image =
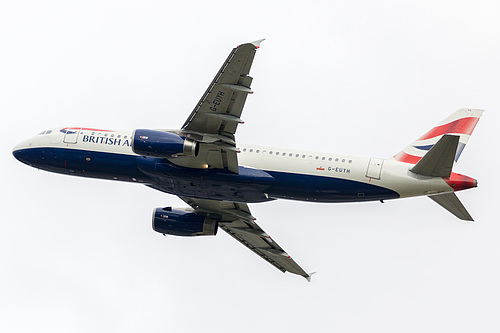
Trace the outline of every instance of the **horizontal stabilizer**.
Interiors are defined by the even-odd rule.
[[[444,135],[420,160],[410,171],[420,175],[434,177],[450,177],[456,154],[459,141],[459,136],[453,135]]]
[[[430,196],[428,197],[430,198],[444,208],[457,217],[462,220],[470,221],[474,221],[471,216],[463,205],[458,198],[455,193],[445,193],[447,194],[442,194]]]

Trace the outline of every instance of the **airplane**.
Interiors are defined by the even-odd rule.
[[[240,45],[232,50],[199,102],[180,129],[136,129],[132,131],[120,131],[81,127],[60,127],[44,131],[14,147],[13,154],[16,159],[38,169],[69,175],[138,183],[162,192],[179,196],[190,207],[184,208],[161,207],[153,210],[152,228],[163,235],[190,236],[215,235],[220,228],[278,269],[305,277],[309,282],[313,273],[307,273],[256,223],[247,204],[283,199],[325,203],[378,201],[419,196],[427,196],[460,219],[474,221],[454,192],[477,187],[477,180],[452,171],[480,118],[484,110],[468,108],[459,109],[394,156],[386,158],[364,157],[242,144],[237,144],[235,135],[238,125],[243,123],[241,116],[247,96],[253,93],[250,87],[253,79],[248,75],[256,52],[263,40]]]

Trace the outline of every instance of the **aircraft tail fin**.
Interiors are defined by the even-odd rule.
[[[448,193],[430,196],[428,197],[457,217],[462,220],[469,221],[473,222],[473,219],[454,192]]]
[[[451,134],[454,136],[458,136],[458,143],[455,151],[454,162],[457,162],[478,122],[484,110],[476,109],[463,108],[456,111],[440,123],[411,144],[393,157],[398,161],[413,164],[417,164],[440,140],[444,135]]]

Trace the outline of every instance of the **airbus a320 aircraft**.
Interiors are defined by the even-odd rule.
[[[473,220],[454,192],[478,186],[476,179],[452,172],[483,111],[476,109],[460,109],[391,158],[370,158],[241,144],[236,144],[235,133],[238,125],[243,123],[240,117],[253,80],[248,74],[261,40],[234,48],[182,127],[177,130],[137,129],[133,131],[118,131],[79,127],[67,127],[48,130],[17,145],[12,154],[20,161],[35,168],[64,174],[139,183],[160,191],[178,196],[191,207],[186,209],[156,208],[153,214],[153,229],[159,233],[182,236],[215,235],[219,227],[281,271],[300,275],[310,280],[311,274],[306,273],[256,222],[247,204],[280,199],[287,199],[316,202],[359,202],[419,196],[427,196],[460,219]]]

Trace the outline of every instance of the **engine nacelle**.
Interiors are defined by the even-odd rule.
[[[198,142],[180,136],[176,134],[167,132],[145,129],[136,129],[133,134],[132,149],[136,154],[148,156],[161,157],[166,158],[171,157],[175,157],[180,155],[185,156],[197,156],[199,149]]]
[[[153,222],[152,220],[153,229],[159,233],[180,236],[216,235],[218,228],[217,220],[199,215],[195,213],[182,210],[172,209],[170,206],[165,208],[156,208],[153,213]]]

